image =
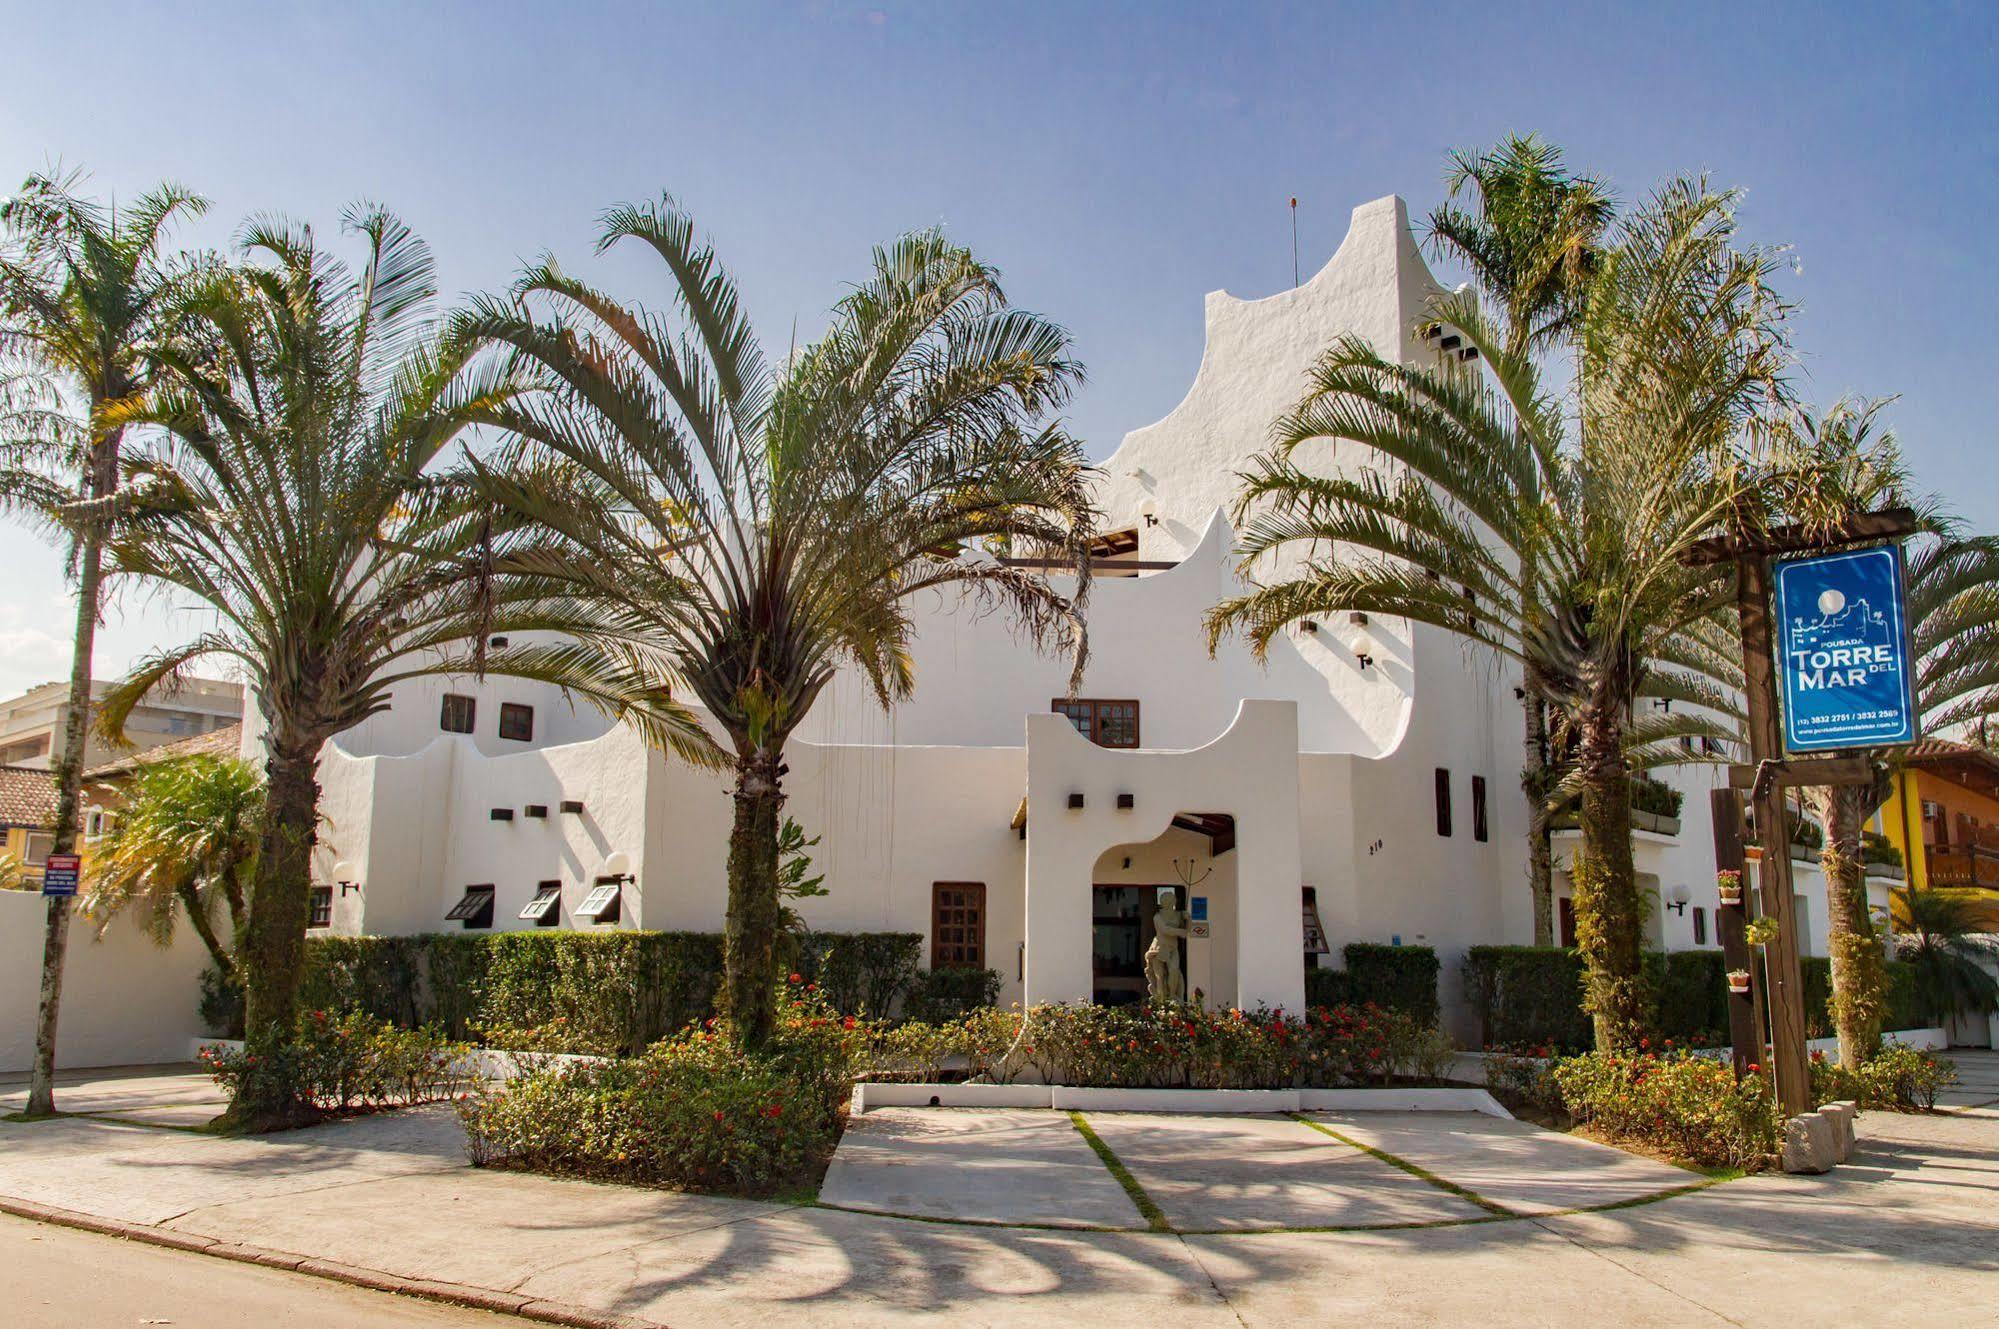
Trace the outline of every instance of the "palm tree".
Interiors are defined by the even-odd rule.
[[[1978,724],[1999,712],[1999,540],[1969,535],[1932,499],[1917,504],[1918,532],[1907,543],[1906,584],[1915,705],[1929,733]],[[1843,1064],[1858,1065],[1878,1052],[1886,995],[1883,942],[1870,919],[1860,841],[1864,826],[1887,800],[1903,751],[1886,747],[1865,752],[1875,776],[1869,783],[1801,790],[1825,831],[1820,861],[1828,892],[1828,940],[1832,973],[1832,1011]],[[1822,413],[1799,412],[1770,458],[1763,502],[1808,525],[1831,526],[1845,517],[1903,504],[1910,478],[1892,434],[1876,428],[1887,400],[1841,401]]]
[[[1896,953],[1913,969],[1916,1000],[1922,1017],[1944,1027],[1959,1013],[1978,1014],[1999,1010],[1999,982],[1978,960],[1994,953],[1992,941],[1977,932],[1976,907],[1971,900],[1949,889],[1903,889],[1894,891],[1890,906],[1902,926]]]
[[[163,252],[173,222],[205,211],[205,201],[174,185],[160,185],[128,207],[105,206],[78,195],[79,174],[32,175],[15,196],[0,203],[0,459],[0,509],[30,514],[65,540],[78,593],[65,726],[53,765],[58,800],[51,852],[68,853],[75,848],[97,621],[102,608],[105,545],[116,524],[124,429],[109,416],[110,408],[146,387],[153,353],[172,328],[172,293],[187,268]],[[47,902],[35,1056],[26,1111],[30,1116],[52,1113],[54,1059],[71,900],[52,895]]]
[[[326,740],[387,707],[396,685],[419,675],[476,671],[487,634],[523,623],[534,594],[491,573],[496,524],[458,477],[433,465],[474,421],[498,409],[517,388],[505,365],[471,363],[476,353],[438,330],[432,258],[423,243],[386,210],[362,205],[344,218],[366,247],[358,273],[318,246],[311,229],[262,218],[243,230],[244,264],[189,291],[181,307],[205,353],[168,353],[157,391],[119,418],[160,428],[170,440],[134,467],[133,489],[145,495],[116,547],[121,568],[167,587],[216,616],[213,629],[144,661],[102,701],[100,726],[115,736],[144,692],[205,657],[230,657],[246,675],[264,726],[266,804],[238,954],[246,998],[246,1037],[255,1065],[223,1121],[241,1131],[277,1128],[309,1116],[286,1071],[309,908],[309,858],[317,838],[317,759]]]
[[[1590,177],[1570,174],[1558,148],[1534,136],[1514,135],[1487,152],[1453,152],[1446,203],[1431,213],[1427,224],[1432,250],[1461,261],[1496,314],[1497,334],[1508,351],[1524,358],[1567,339],[1581,306],[1581,296],[1601,268],[1603,233],[1614,217],[1615,205],[1605,185]],[[1523,658],[1524,757],[1521,778],[1528,809],[1529,878],[1536,945],[1553,945],[1555,940],[1548,772],[1550,757],[1547,705],[1531,653]],[[1517,578],[1524,588],[1536,585],[1530,569]],[[1522,606],[1525,622],[1541,616],[1533,606]],[[1532,550],[1522,545],[1511,550],[1516,558],[1531,557]]]
[[[1637,1038],[1643,1007],[1639,976],[1640,904],[1630,842],[1630,748],[1659,732],[1633,721],[1633,700],[1650,690],[1725,711],[1728,699],[1682,660],[1711,653],[1707,627],[1728,597],[1714,573],[1685,567],[1679,555],[1729,515],[1741,484],[1740,441],[1781,387],[1780,306],[1768,286],[1771,256],[1735,245],[1734,196],[1680,180],[1620,224],[1578,320],[1581,372],[1572,415],[1543,388],[1541,369],[1466,295],[1437,301],[1430,316],[1454,326],[1489,366],[1489,376],[1390,363],[1357,337],[1339,341],[1314,370],[1305,400],[1276,425],[1276,444],[1243,478],[1244,568],[1282,557],[1296,560],[1279,580],[1218,605],[1209,618],[1211,641],[1240,630],[1259,654],[1289,622],[1348,609],[1411,618],[1515,659],[1560,716],[1572,756],[1584,840],[1572,869],[1581,950],[1599,1046],[1617,1048]],[[1300,450],[1330,442],[1359,448],[1386,465],[1347,476],[1299,461]]]
[[[872,274],[836,305],[826,335],[773,368],[740,310],[737,291],[688,217],[669,200],[608,213],[598,251],[632,241],[661,258],[673,281],[681,324],[588,287],[545,258],[522,275],[515,303],[480,301],[460,331],[533,363],[550,390],[492,414],[516,439],[506,464],[484,470],[486,492],[542,531],[500,566],[557,582],[600,623],[565,644],[511,654],[504,667],[551,681],[697,698],[714,730],[693,744],[734,769],[734,819],[728,858],[726,1003],[737,1037],[755,1046],[773,1029],[785,744],[839,668],[858,670],[885,707],[912,693],[910,597],[937,588],[1010,609],[1036,644],[1069,647],[1080,672],[1089,541],[1096,517],[1081,446],[1045,419],[1082,378],[1063,329],[1007,305],[995,272],[933,231],[908,235],[874,253]],[[1045,570],[1058,561],[1082,574],[1073,590],[1057,590]],[[1008,562],[1008,549],[1044,557]]]
[[[170,944],[182,916],[201,938],[224,985],[235,984],[234,946],[247,915],[247,889],[262,834],[263,784],[253,764],[233,757],[195,755],[138,767],[118,788],[123,798],[110,830],[92,845],[83,907],[102,935],[117,915],[129,909],[140,910],[146,930],[161,945]],[[215,928],[214,915],[219,903],[226,910],[228,944]]]

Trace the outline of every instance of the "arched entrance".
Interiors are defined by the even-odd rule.
[[[1184,936],[1172,940],[1171,958],[1182,978],[1186,998],[1206,1002],[1219,992],[1230,1003],[1235,989],[1235,822],[1227,813],[1177,813],[1166,830],[1150,841],[1115,845],[1098,857],[1092,875],[1092,1001],[1103,1006],[1142,1002],[1147,996],[1146,956],[1156,937],[1155,921],[1162,903],[1170,902]]]

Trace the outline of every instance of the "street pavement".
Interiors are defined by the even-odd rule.
[[[0,1200],[80,1211],[224,1254],[300,1260],[471,1290],[548,1315],[595,1310],[688,1329],[924,1325],[1260,1329],[1338,1323],[1506,1326],[1955,1326],[1999,1323],[1999,1055],[1957,1054],[1966,1082],[1949,1113],[1863,1115],[1856,1159],[1822,1178],[1764,1174],[1647,1202],[1659,1183],[1692,1175],[1514,1123],[1449,1114],[1318,1114],[1331,1136],[1287,1117],[1174,1118],[1085,1114],[1174,1232],[1145,1231],[1136,1205],[1112,1194],[1065,1115],[867,1114],[851,1133],[852,1150],[828,1176],[825,1204],[870,1199],[926,1218],[666,1193],[470,1168],[451,1112],[424,1108],[257,1139],[225,1139],[99,1117],[0,1125]],[[237,1270],[213,1255],[156,1252],[200,1288]],[[48,1297],[36,1277],[0,1285],[0,1323],[19,1296]],[[92,1296],[149,1286],[113,1261]],[[1069,1230],[1018,1224],[1015,1214],[1083,1225]],[[1272,1223],[1347,1229],[1242,1231]],[[115,1305],[97,1323],[138,1324]],[[1488,1202],[1468,1207],[1450,1181]],[[150,1110],[126,1090],[127,1116]],[[1628,1204],[1568,1213],[1571,1204]]]
[[[180,1325],[193,1329],[502,1329],[518,1320],[354,1287],[296,1273],[210,1259],[101,1235],[0,1215],[0,1323],[37,1329],[111,1329],[116,1326]]]

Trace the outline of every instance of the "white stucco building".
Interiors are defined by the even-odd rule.
[[[857,681],[840,679],[819,702],[789,754],[788,811],[813,836],[831,894],[802,909],[816,928],[924,932],[938,963],[976,961],[1004,975],[1003,1000],[1119,1000],[1134,996],[1156,888],[1207,901],[1207,926],[1186,942],[1187,983],[1214,1002],[1300,1006],[1307,962],[1335,964],[1348,940],[1431,945],[1442,955],[1446,1010],[1454,1005],[1466,946],[1533,939],[1520,790],[1521,718],[1512,668],[1431,629],[1353,615],[1294,627],[1260,665],[1237,643],[1208,654],[1202,614],[1238,585],[1227,513],[1241,468],[1301,392],[1307,367],[1337,336],[1355,332],[1407,362],[1457,353],[1417,334],[1434,283],[1397,197],[1358,207],[1340,250],[1303,286],[1260,300],[1207,296],[1205,356],[1185,397],[1164,419],[1133,432],[1102,466],[1101,503],[1111,537],[1090,602],[1091,663],[1077,702],[1064,704],[1068,664],[1025,649],[1000,615],[977,616],[943,593],[918,606],[915,699],[885,715]],[[730,809],[726,782],[645,750],[635,735],[544,686],[493,677],[402,687],[391,709],[330,743],[322,765],[325,819],[316,867],[321,924],[343,933],[607,926],[720,930]],[[1658,889],[1650,923],[1655,946],[1716,945],[1706,774],[1695,774],[1678,834],[1639,833],[1639,868]],[[1824,895],[1814,866],[1799,865],[1810,953],[1824,954]],[[1307,958],[1307,916],[1315,911],[1331,953]]]

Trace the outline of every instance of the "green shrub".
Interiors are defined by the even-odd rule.
[[[894,1014],[904,993],[917,978],[924,937],[917,933],[839,933],[805,932],[796,935],[790,968],[808,982],[817,982],[834,1008],[844,1014],[881,1018]]]
[[[1862,857],[1865,864],[1898,867],[1903,867],[1903,857],[1900,849],[1882,833],[1870,830],[1862,830]]]
[[[1463,967],[1467,996],[1482,1025],[1484,1047],[1547,1051],[1586,1050],[1594,1040],[1590,1023],[1581,1006],[1581,957],[1565,948],[1473,947]],[[1729,1038],[1725,961],[1718,949],[1672,952],[1646,952],[1641,958],[1641,976],[1647,1007],[1646,1032],[1656,1043],[1671,1040],[1683,1046],[1723,1046]],[[1830,1036],[1830,964],[1826,958],[1805,956],[1800,959],[1807,1035],[1814,1038]],[[1886,1029],[1918,1028],[1912,978],[1903,962],[1887,961]]]
[[[1895,1111],[1933,1111],[1936,1098],[1943,1087],[1957,1080],[1955,1064],[1946,1059],[1939,1059],[1926,1052],[1900,1044],[1887,1044],[1871,1059],[1854,1071],[1816,1051],[1811,1056],[1811,1072],[1814,1103],[1850,1100],[1862,1108]]]
[[[838,1136],[840,1116],[867,1034],[858,1021],[833,1011],[801,982],[781,1004],[778,1031],[765,1050],[744,1053],[725,1026],[687,1029],[633,1057],[546,1067],[460,1100],[469,1156],[476,1166],[504,1166],[701,1191],[760,1195],[808,1180],[825,1165]]]
[[[477,1037],[490,1045],[537,1051],[635,1055],[663,1036],[713,1016],[724,961],[720,934],[619,929],[588,932],[556,930],[424,934],[387,937],[314,937],[307,941],[301,1008],[359,1012],[406,1029],[433,1024],[451,1038]],[[893,1011],[916,978],[920,935],[817,933],[792,967],[821,984],[843,1013]],[[232,1009],[211,979],[205,983],[202,1013],[209,1028],[227,1032]]]
[[[1003,977],[997,970],[965,967],[919,970],[903,1000],[902,1014],[912,1021],[935,1024],[961,1020],[974,1010],[995,1005]]]
[[[1543,1052],[1588,1048],[1593,1038],[1591,1023],[1582,1008],[1582,963],[1578,953],[1565,947],[1481,946],[1468,949],[1463,971],[1466,995],[1480,1022],[1484,1046],[1537,1049]]]
[[[1778,1148],[1781,1116],[1768,1075],[1757,1070],[1738,1081],[1726,1061],[1681,1053],[1589,1053],[1563,1059],[1552,1067],[1552,1079],[1569,1114],[1609,1139],[1642,1143],[1695,1166],[1759,1169]]]
[[[428,1102],[457,1097],[472,1080],[464,1065],[470,1046],[447,1039],[436,1029],[404,1030],[358,1010],[336,1015],[317,1008],[300,1014],[295,1037],[279,1053],[293,1064],[287,1081],[296,1085],[303,1105],[319,1112],[334,1113]],[[241,1049],[204,1048],[200,1057],[214,1079],[232,1098],[256,1060]]]
[[[1683,1046],[1720,1046],[1728,1041],[1728,1020],[1726,966],[1721,952],[1713,950],[1646,953],[1642,958],[1646,997],[1649,1005],[1648,1034],[1656,1043],[1670,1040]]]
[[[1434,949],[1424,946],[1400,946],[1354,942],[1342,947],[1345,969],[1312,968],[1305,971],[1307,1008],[1371,1004],[1411,1015],[1423,1024],[1435,1024],[1439,1014],[1438,981],[1440,965]]]
[[[1263,1009],[1248,1013],[1194,1006],[1050,1004],[1029,1009],[980,1010],[958,1024],[941,1026],[948,1036],[941,1051],[921,1033],[898,1031],[881,1053],[895,1071],[917,1057],[962,1056],[972,1076],[1006,1083],[1030,1075],[1046,1083],[1100,1087],[1240,1089],[1347,1086],[1386,1082],[1394,1077],[1438,1078],[1452,1050],[1437,1029],[1406,1014],[1370,1006],[1317,1008],[1302,1017]]]
[[[1641,776],[1631,780],[1630,804],[1633,809],[1663,817],[1677,819],[1681,814],[1684,798],[1682,791],[1660,781]]]

